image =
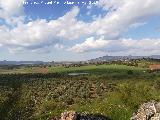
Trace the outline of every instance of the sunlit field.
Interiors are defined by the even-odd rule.
[[[61,113],[67,110],[71,110],[76,111],[82,113],[97,114],[101,114],[110,118],[114,120],[127,120],[131,117],[133,112],[134,112],[138,109],[139,105],[147,101],[154,100],[160,100],[160,72],[148,72],[147,68],[138,67],[122,65],[114,65],[116,64],[109,65],[103,64],[105,65],[92,65],[77,67],[72,67],[66,68],[61,66],[57,67],[47,67],[47,72],[43,73],[43,71],[39,73],[37,72],[34,73],[35,69],[41,69],[37,67],[35,68],[18,68],[27,74],[19,73],[19,74],[12,70],[13,74],[0,74],[0,115],[3,120],[13,119],[29,120],[27,119],[43,120],[60,117]],[[71,76],[67,73],[80,73],[89,73],[85,75],[81,75]]]

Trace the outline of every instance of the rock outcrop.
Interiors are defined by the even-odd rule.
[[[136,114],[135,112],[134,114],[131,118],[130,120],[160,120],[160,101],[159,103],[154,101],[150,101],[152,102],[145,103],[141,105]]]

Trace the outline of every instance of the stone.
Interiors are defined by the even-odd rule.
[[[160,113],[160,102],[155,104],[157,114],[158,113]]]
[[[77,113],[74,111],[68,111],[61,114],[61,120],[76,120],[77,117]]]
[[[154,101],[150,101],[152,102],[145,103],[141,105],[137,112],[138,113],[134,113],[130,120],[160,120],[160,103]]]
[[[151,119],[152,120],[160,120],[160,113],[156,113]]]

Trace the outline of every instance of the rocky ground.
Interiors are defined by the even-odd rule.
[[[131,120],[160,120],[160,102],[150,101],[152,102],[145,103],[141,105],[136,114],[135,112],[131,118]]]
[[[145,103],[141,105],[137,112],[133,114],[133,116],[129,119],[132,120],[160,120],[160,102],[150,101],[152,102]],[[74,111],[67,111],[61,114],[61,118],[60,119],[54,118],[51,120],[112,120],[112,119],[102,115],[84,114],[80,114]]]

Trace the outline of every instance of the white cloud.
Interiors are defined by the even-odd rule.
[[[13,16],[18,16],[22,14],[23,14],[23,1],[26,1],[24,0],[0,0],[0,18],[1,18],[5,19],[10,17]]]
[[[77,44],[71,48],[67,49],[70,51],[77,52],[78,53],[89,52],[91,50],[95,51],[98,50],[102,49],[100,50],[104,49],[104,46],[105,48],[108,43],[108,41],[106,41],[100,38],[101,39],[95,40],[94,41],[94,37],[93,37],[86,39],[87,40],[83,43],[79,44]]]
[[[54,46],[57,50],[61,50],[65,48],[66,47],[62,44],[57,44],[59,43],[55,44]]]
[[[143,26],[147,24],[146,22],[141,22],[143,23],[135,23],[130,25],[130,28],[137,28],[141,26]]]
[[[85,22],[78,21],[77,22],[76,17],[79,12],[79,8],[78,7],[74,7],[72,10],[56,20],[47,21],[43,19],[40,19],[26,23],[27,24],[22,23],[17,25],[17,26],[12,29],[9,28],[5,26],[1,26],[0,28],[0,32],[1,36],[0,43],[5,46],[9,47],[10,49],[13,48],[15,52],[17,50],[27,49],[29,50],[42,48],[48,46],[59,43],[59,42],[67,40],[72,40],[80,38],[81,35],[88,35],[88,31],[87,24],[83,23]],[[15,48],[16,46],[16,50]]]
[[[151,53],[154,51],[156,51],[158,55],[160,51],[160,39],[139,39],[141,40],[126,39],[112,40],[107,40],[102,38],[96,39],[92,37],[93,38],[90,38],[86,39],[86,41],[80,44],[76,44],[76,45],[68,49],[68,50],[73,52],[82,53],[96,51],[100,51],[108,53],[117,53],[121,52],[125,53],[125,52],[129,53],[132,52],[134,54],[143,54],[144,52]]]
[[[111,9],[105,17],[96,21],[95,20],[92,24],[92,28],[98,29],[96,32],[97,35],[103,35],[108,39],[113,39],[118,37],[130,27],[130,25],[137,23],[142,23],[147,21],[149,17],[156,16],[160,15],[160,10],[159,1],[157,0],[120,0],[122,1],[116,0],[100,0],[100,2],[99,6],[108,10],[109,9]]]
[[[124,4],[126,0],[99,0],[98,6],[103,8],[105,10],[112,10],[116,9],[120,7]],[[129,1],[130,0],[128,0],[128,1]]]
[[[106,10],[109,10],[103,18],[100,14],[98,18],[93,21],[88,23],[80,21],[75,17],[79,14],[79,8],[75,7],[70,11],[63,16],[55,20],[48,21],[44,19],[38,19],[24,24],[23,9],[23,5],[21,4],[22,0],[17,0],[16,2],[12,0],[0,0],[0,18],[5,19],[7,23],[11,24],[12,23],[16,23],[16,26],[11,29],[4,25],[0,27],[0,36],[1,34],[0,44],[7,47],[12,51],[30,50],[37,51],[35,50],[49,46],[60,47],[63,47],[55,45],[61,45],[61,41],[66,44],[70,40],[78,40],[82,38],[91,37],[84,42],[84,43],[76,45],[70,49],[78,52],[84,52],[94,50],[92,51],[101,50],[109,50],[113,51],[124,50],[128,50],[129,48],[133,48],[133,44],[137,44],[141,47],[142,43],[145,44],[151,43],[155,44],[155,40],[148,40],[148,41],[144,39],[140,40],[136,40],[126,39],[121,38],[121,35],[129,29],[133,27],[138,27],[147,23],[148,18],[155,16],[160,15],[160,8],[158,0],[116,0],[100,0],[99,8],[100,7]],[[94,35],[97,39],[100,35],[105,37],[95,40],[93,38]],[[150,46],[146,46],[146,48],[150,49]],[[112,50],[110,46],[115,47]]]

